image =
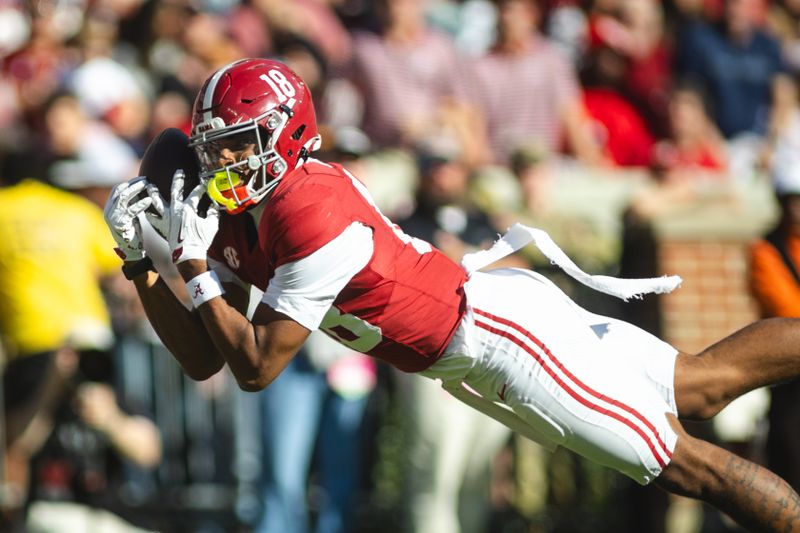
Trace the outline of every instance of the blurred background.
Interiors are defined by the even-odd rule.
[[[139,161],[150,141],[167,126],[189,131],[193,98],[210,72],[240,57],[274,57],[287,62],[311,87],[324,142],[318,158],[342,163],[366,184],[384,213],[413,235],[430,241],[454,258],[487,245],[517,220],[544,229],[587,272],[633,277],[681,274],[685,283],[676,293],[623,303],[576,285],[530,248],[506,260],[548,274],[580,304],[595,312],[629,320],[688,352],[697,351],[761,316],[800,316],[800,1],[784,0],[0,0],[0,336],[3,360],[0,484],[0,532],[178,532],[351,533],[738,532],[728,518],[696,502],[673,497],[560,450],[552,454],[458,404],[434,384],[398,372],[315,336],[276,383],[260,394],[241,393],[226,369],[202,384],[188,381],[150,329],[131,283],[123,279],[101,211],[111,187],[138,174]],[[690,430],[771,468],[800,490],[800,388],[793,384],[754,392],[729,407],[714,423],[692,425]],[[146,243],[164,276],[176,280],[159,239],[148,233]]]

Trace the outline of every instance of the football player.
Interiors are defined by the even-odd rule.
[[[631,324],[586,312],[540,274],[524,269],[480,270],[531,241],[570,275],[593,288],[624,298],[648,292],[666,292],[676,287],[680,278],[625,280],[584,274],[542,231],[516,225],[489,250],[470,254],[458,265],[427,243],[405,235],[377,209],[363,185],[345,169],[310,157],[319,144],[314,108],[306,84],[281,62],[246,58],[219,69],[206,81],[195,101],[191,144],[199,161],[199,184],[184,197],[184,182],[191,177],[176,170],[168,199],[142,176],[115,188],[104,213],[154,329],[191,378],[203,381],[227,363],[242,389],[255,392],[269,385],[293,357],[312,330],[319,329],[349,347],[381,359],[404,371],[442,380],[443,386],[458,398],[550,448],[563,446],[645,484],[653,482],[667,491],[704,500],[730,515],[745,527],[767,531],[800,531],[800,499],[788,484],[769,471],[686,433],[677,419],[707,420],[742,393],[800,375],[800,326],[792,319],[765,320],[751,325],[696,355],[681,352]],[[189,312],[161,279],[142,251],[138,217],[142,212],[167,240],[194,307]],[[264,291],[258,306],[248,314],[248,286]],[[214,203],[206,210],[198,207],[206,194]]]

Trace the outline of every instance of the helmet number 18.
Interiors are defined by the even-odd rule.
[[[295,89],[291,83],[281,71],[273,69],[266,74],[261,74],[260,79],[266,82],[275,94],[281,104],[286,104],[292,107],[294,103]]]

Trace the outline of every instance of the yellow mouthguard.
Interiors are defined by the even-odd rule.
[[[207,192],[210,198],[218,204],[230,211],[234,211],[238,206],[235,197],[237,197],[236,192],[231,189],[243,184],[239,175],[234,172],[230,172],[230,181],[226,172],[221,171],[216,173],[212,179],[210,179],[207,185]],[[235,198],[230,198],[223,195],[223,192],[229,192]]]

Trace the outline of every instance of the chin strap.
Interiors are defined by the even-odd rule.
[[[519,250],[531,242],[554,264],[558,266],[573,278],[585,285],[598,291],[617,297],[626,301],[631,298],[641,298],[644,293],[669,293],[678,287],[683,280],[678,276],[664,276],[656,278],[625,279],[602,275],[590,275],[581,270],[556,244],[544,230],[515,223],[490,249],[467,254],[463,258],[461,263],[468,275]]]

